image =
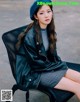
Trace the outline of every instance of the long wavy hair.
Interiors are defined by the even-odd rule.
[[[34,17],[34,22],[30,23],[26,29],[25,30],[25,31],[20,34],[19,33],[18,40],[18,41],[16,45],[16,48],[19,48],[21,43],[23,42],[24,38],[27,33],[31,28],[33,26],[34,27],[34,31],[36,36],[35,35],[36,41],[37,43],[38,41],[40,45],[41,41],[41,39],[40,35],[41,31],[40,30],[40,26],[38,20],[37,21]],[[53,52],[56,47],[56,41],[57,41],[55,29],[54,19],[52,16],[52,19],[50,23],[50,24],[47,25],[47,32],[49,40],[49,50],[52,54]],[[39,6],[35,12],[35,15],[37,15],[38,10],[42,7],[42,6],[43,5]],[[52,13],[53,11],[52,5],[49,5],[50,9],[51,7]]]

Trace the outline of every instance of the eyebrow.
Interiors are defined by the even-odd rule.
[[[44,12],[44,10],[39,11],[42,12]],[[52,9],[47,9],[47,11],[50,10]]]

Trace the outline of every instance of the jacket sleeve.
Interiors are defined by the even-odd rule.
[[[57,53],[57,49],[55,49],[54,54],[55,57],[57,61],[62,61],[58,54]]]
[[[54,55],[56,59],[56,61],[58,61],[63,64],[64,67],[68,67],[67,66],[66,62],[61,60],[61,59],[57,53],[57,49],[55,49]]]
[[[33,37],[32,39],[27,36],[26,38],[25,36],[24,44],[26,55],[27,59],[28,57],[29,63],[32,67],[32,68],[36,70],[36,69],[39,70],[40,70],[47,67],[47,66],[50,62],[46,59],[47,60],[42,59],[37,55],[37,51],[35,43]]]

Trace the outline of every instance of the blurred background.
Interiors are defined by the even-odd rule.
[[[7,53],[4,45],[2,41],[2,34],[13,29],[17,28],[21,26],[23,26],[32,22],[30,19],[29,15],[29,11],[30,7],[34,0],[0,0],[0,90],[3,89],[9,89],[13,86],[12,85],[16,83],[12,75],[8,60],[7,55]],[[61,55],[62,60],[63,60],[76,63],[80,63],[80,29],[80,6],[54,6],[53,9],[54,13],[53,17],[54,16],[55,23],[57,35],[58,40],[57,45],[58,53],[60,57]],[[30,102],[49,102],[49,101],[48,97],[44,94],[38,91],[30,91]],[[15,93],[14,97],[14,101],[12,102],[25,102],[25,92],[19,90]],[[67,102],[79,102],[75,95]],[[57,1],[66,1],[66,0],[54,0]],[[80,4],[80,0],[76,0],[74,1],[79,2]],[[67,0],[68,3],[68,1],[73,1],[75,0]]]

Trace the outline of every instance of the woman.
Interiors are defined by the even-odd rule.
[[[33,21],[34,22],[30,24],[26,30],[25,33],[20,34],[19,38],[19,42],[17,44],[18,48],[19,47],[24,37],[24,45],[27,57],[28,57],[28,62],[31,68],[30,73],[32,73],[30,77],[35,80],[28,79],[30,80],[28,81],[32,81],[31,85],[34,85],[37,89],[38,85],[42,85],[46,87],[54,88],[58,89],[65,90],[72,92],[77,95],[77,96],[80,101],[80,73],[71,69],[67,67],[66,63],[62,61],[60,57],[57,55],[56,44],[57,40],[56,35],[54,22],[52,6],[50,5],[37,5],[37,1],[35,1],[32,5],[30,9],[30,17]],[[52,2],[49,0],[42,0],[42,2]],[[38,1],[39,3],[39,0]]]

